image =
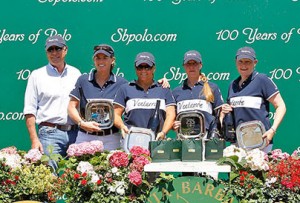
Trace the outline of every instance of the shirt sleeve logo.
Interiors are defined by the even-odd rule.
[[[242,97],[234,97],[230,99],[230,104],[233,108],[237,108],[241,107],[246,108],[251,108],[260,109],[261,107],[262,102],[262,98],[260,97],[244,96],[240,96]]]

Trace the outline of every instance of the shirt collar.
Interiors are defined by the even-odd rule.
[[[258,73],[257,71],[253,71],[249,77],[244,81],[242,87],[240,88],[243,88],[247,86],[250,82],[254,80],[254,79],[257,75]],[[241,76],[240,76],[235,80],[234,81],[234,85],[237,87],[239,87],[239,81],[241,80]]]
[[[191,88],[188,84],[188,79],[185,79],[182,85],[183,89],[191,89]],[[204,85],[203,81],[199,80],[201,81],[199,81],[193,86],[202,85],[203,86]]]
[[[45,66],[52,70],[56,72],[57,73],[59,73],[56,67],[55,67],[50,63],[47,64],[49,65]],[[67,71],[68,67],[69,66],[65,63],[64,69],[61,75],[62,75]]]

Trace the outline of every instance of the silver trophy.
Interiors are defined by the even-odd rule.
[[[85,110],[85,119],[88,121],[94,121],[100,124],[99,128],[100,127],[102,129],[108,129],[112,127],[113,126],[114,118],[114,112],[113,105],[111,101],[112,100],[104,99],[92,99],[87,102]]]
[[[127,152],[129,152],[132,147],[135,146],[140,146],[146,149],[150,148],[149,147],[149,142],[155,140],[155,135],[153,131],[149,129],[145,128],[135,127],[131,127],[128,134],[126,134],[124,142],[124,150]]]
[[[239,124],[236,130],[237,142],[239,146],[239,147],[249,150],[256,148],[263,149],[266,145],[266,140],[262,138],[262,136],[265,132],[265,128],[262,122],[257,120],[253,121],[246,122]]]
[[[181,124],[178,130],[177,137],[180,139],[199,138],[205,137],[204,136],[206,132],[205,127],[205,123],[204,116],[201,112],[197,111],[186,111],[188,112],[183,112],[178,114],[176,118],[177,121],[180,121]]]

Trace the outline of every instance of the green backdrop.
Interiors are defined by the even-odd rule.
[[[256,50],[259,62],[256,69],[269,75],[278,86],[287,106],[287,114],[276,135],[274,148],[280,148],[290,153],[299,146],[299,109],[300,59],[299,55],[300,39],[300,0],[294,0],[2,0],[0,10],[0,43],[1,65],[0,85],[1,89],[0,116],[0,148],[12,145],[16,146],[20,149],[28,150],[30,146],[29,138],[26,128],[23,113],[23,100],[26,84],[31,71],[42,66],[47,63],[44,47],[45,39],[49,36],[55,34],[61,34],[67,42],[69,47],[67,62],[77,67],[83,72],[89,72],[93,65],[92,60],[93,46],[102,43],[107,43],[113,46],[116,52],[117,64],[114,71],[130,80],[135,78],[133,63],[136,53],[143,51],[150,51],[155,55],[157,64],[156,79],[164,76],[169,79],[172,88],[178,86],[185,77],[182,65],[183,54],[188,50],[195,49],[201,52],[203,59],[203,71],[211,81],[218,83],[225,99],[229,82],[238,76],[235,66],[234,59],[237,48],[247,45],[251,46]],[[274,118],[273,108],[270,117]]]

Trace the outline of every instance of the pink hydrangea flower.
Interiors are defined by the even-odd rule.
[[[120,168],[121,167],[127,167],[129,163],[129,158],[127,153],[121,151],[117,151],[115,152],[110,156],[109,161],[109,162],[111,166]]]
[[[31,161],[32,162],[36,162],[40,160],[42,156],[41,152],[37,149],[30,149],[27,154],[25,154],[24,158]]]
[[[271,156],[272,158],[278,160],[283,159],[287,159],[290,155],[287,153],[283,153],[281,149],[276,149],[271,152],[272,153]]]
[[[17,148],[13,146],[9,147],[7,147],[0,150],[0,152],[2,152],[8,154],[17,154]]]
[[[137,171],[132,171],[134,172],[129,173],[128,177],[131,183],[137,186],[141,185],[142,183],[142,178],[141,174]]]
[[[150,152],[149,150],[139,146],[133,146],[130,150],[131,155],[132,153],[133,158],[137,157],[138,156],[144,155],[146,156],[150,156]]]
[[[297,149],[293,152],[291,156],[294,157],[300,157],[300,147],[297,148],[299,149]]]
[[[70,145],[67,151],[68,156],[81,156],[85,154],[88,154],[93,155],[97,152],[103,152],[104,148],[103,143],[102,141],[95,140],[97,141],[85,142],[77,144],[74,144]]]
[[[135,170],[139,172],[141,172],[145,169],[144,168],[145,165],[150,163],[150,162],[147,158],[143,156],[138,156],[140,157],[137,157],[134,159],[132,164],[130,164],[130,168],[132,171]]]

